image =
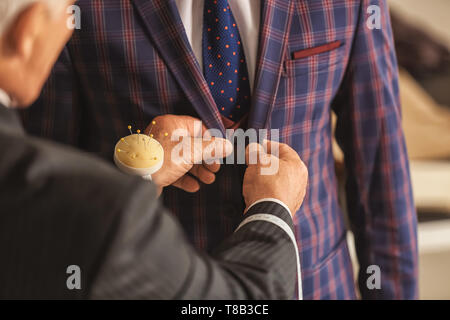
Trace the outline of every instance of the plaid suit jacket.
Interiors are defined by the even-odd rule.
[[[416,216],[411,191],[408,160],[402,131],[397,78],[397,67],[386,0],[263,0],[258,63],[248,127],[279,129],[281,141],[287,143],[295,149],[309,168],[310,181],[306,199],[295,219],[297,236],[301,257],[304,298],[309,299],[351,299],[356,297],[352,268],[346,241],[346,230],[343,214],[339,205],[332,152],[331,111],[336,112],[338,119],[336,136],[344,152],[347,171],[347,203],[351,227],[355,235],[360,268],[359,276],[360,290],[363,298],[417,298],[417,253]],[[77,146],[110,159],[117,139],[126,134],[128,123],[144,129],[157,114],[184,114],[201,118],[208,127],[224,130],[224,125],[187,38],[175,4],[173,0],[81,0],[82,23],[61,56],[36,106],[22,115],[29,132]],[[245,167],[241,165],[225,165],[221,170],[215,183],[192,195],[175,189],[166,189],[164,196],[165,204],[177,215],[193,243],[200,249],[209,250],[234,230],[240,220],[244,207],[241,187]],[[381,272],[381,290],[369,290],[366,284],[368,265],[379,265]],[[366,25],[368,7],[373,4],[381,8],[381,29],[369,29]]]

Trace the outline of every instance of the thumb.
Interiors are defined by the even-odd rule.
[[[264,139],[263,144],[268,155],[269,154],[274,155],[278,157],[280,156],[280,148],[281,144],[278,142],[269,140],[265,140]]]
[[[265,156],[265,152],[262,146],[258,143],[253,142],[249,144],[246,149],[246,164],[248,165],[257,164],[258,162],[258,158]]]
[[[274,141],[264,140],[263,144],[267,147],[266,148],[268,154],[272,155],[284,160],[297,160],[299,157],[298,153],[288,145],[286,144]]]
[[[230,155],[233,151],[233,145],[229,140],[221,138],[216,137],[212,137],[209,139],[195,138],[191,138],[192,144],[193,145],[191,157],[195,164],[201,164],[203,161],[207,164],[211,164],[215,163],[219,160],[224,158]]]

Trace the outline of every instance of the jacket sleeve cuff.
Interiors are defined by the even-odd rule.
[[[291,213],[288,207],[282,202],[276,199],[263,199],[256,202],[249,207],[244,215],[243,220],[247,219],[251,216],[258,214],[270,214],[276,216],[286,222],[290,228],[294,231],[294,226]]]

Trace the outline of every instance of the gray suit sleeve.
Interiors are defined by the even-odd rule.
[[[164,209],[156,199],[155,188],[142,184],[134,191],[132,201],[125,207],[117,236],[104,262],[92,287],[91,298],[96,299],[291,299],[294,295],[296,272],[295,247],[287,233],[274,224],[264,221],[255,221],[245,225],[227,239],[215,252],[211,257],[199,252],[190,245],[184,235],[181,227],[173,216]],[[292,220],[286,209],[275,203],[263,202],[252,207],[245,217],[255,213],[267,213],[276,215],[293,228]]]

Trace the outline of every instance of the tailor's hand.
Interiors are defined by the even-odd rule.
[[[207,135],[203,138],[204,133],[207,129],[200,120],[189,116],[163,115],[155,118],[145,131],[146,134],[151,134],[153,138],[160,142],[164,150],[164,163],[161,169],[156,173],[152,175],[152,179],[161,189],[171,185],[192,193],[198,191],[200,187],[199,181],[206,184],[212,184],[215,180],[215,174],[220,168],[220,160],[232,153],[233,149],[232,143],[225,139],[212,137]],[[187,152],[180,152],[184,150]]]
[[[256,143],[250,144],[246,150],[246,159],[248,167],[245,173],[243,187],[243,193],[247,208],[257,201],[266,198],[274,198],[280,200],[288,206],[293,216],[301,206],[305,197],[308,180],[308,170],[296,152],[292,148],[285,144],[267,141],[267,154],[261,145]],[[274,161],[278,161],[278,170],[268,175],[261,175],[261,169],[271,167]],[[278,155],[270,154],[278,148]],[[254,159],[253,164],[249,163],[249,159]]]

